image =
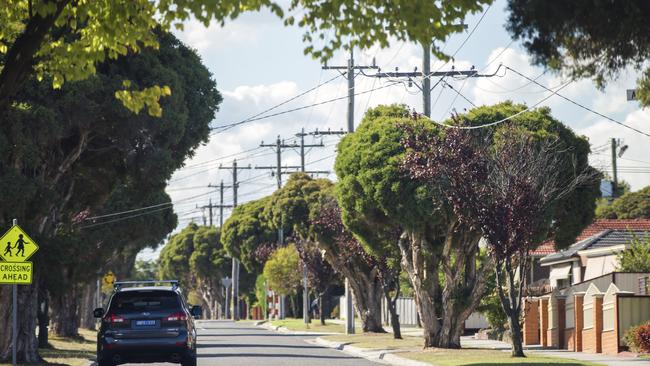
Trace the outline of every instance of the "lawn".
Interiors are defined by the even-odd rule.
[[[302,318],[298,319],[288,319],[271,321],[271,325],[276,326],[281,326],[293,331],[308,331],[312,332],[333,333],[344,333],[345,329],[343,324],[339,324],[326,321],[326,325],[321,325],[319,320],[312,320],[310,324],[305,324]]]
[[[322,339],[366,349],[399,350],[399,356],[440,366],[476,365],[487,366],[503,364],[532,365],[538,365],[557,364],[581,366],[593,366],[600,365],[582,361],[560,358],[546,357],[531,355],[522,360],[510,357],[509,352],[485,349],[467,348],[455,350],[451,349],[438,349],[422,350],[423,341],[422,337],[410,336],[405,336],[401,339],[394,339],[392,334],[381,334],[368,333],[352,335],[331,335],[321,337]]]
[[[44,365],[58,365],[81,366],[89,364],[89,361],[95,359],[96,345],[96,332],[79,328],[80,338],[68,338],[58,337],[50,335],[49,340],[50,348],[40,348],[39,353],[45,360]],[[0,364],[0,366],[8,366],[11,364]]]
[[[523,366],[528,365],[551,365],[556,364],[580,366],[601,366],[601,364],[563,358],[546,357],[530,355],[524,359],[510,357],[509,352],[495,350],[479,349],[459,349],[455,350],[445,349],[434,349],[415,352],[401,353],[400,356],[411,359],[428,363],[439,366],[458,366],[462,365],[487,366],[506,364],[514,364]]]

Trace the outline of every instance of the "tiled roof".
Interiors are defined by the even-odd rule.
[[[608,229],[575,243],[565,250],[545,256],[539,261],[542,263],[556,262],[576,256],[578,252],[583,250],[598,249],[622,245],[630,243],[634,237],[641,238],[650,238],[650,229],[641,230],[627,229]]]
[[[650,231],[650,219],[632,219],[628,220],[608,219],[599,219],[594,222],[583,230],[581,234],[576,238],[576,242],[579,242],[606,230],[627,231]],[[540,257],[555,253],[555,244],[553,240],[548,240],[540,245],[536,250],[531,253],[532,256]]]

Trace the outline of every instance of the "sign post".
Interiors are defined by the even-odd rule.
[[[17,219],[13,219],[13,225],[0,239],[0,248],[4,248],[4,251],[0,250],[0,284],[12,284],[12,364],[16,366],[17,360],[17,285],[31,285],[33,276],[33,263],[27,261],[39,248],[37,244],[17,225]]]

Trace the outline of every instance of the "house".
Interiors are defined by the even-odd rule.
[[[550,241],[541,244],[532,254],[532,262],[529,284],[533,284],[547,277],[550,288],[563,288],[607,274],[615,271],[618,265],[616,254],[625,249],[634,236],[641,238],[646,237],[650,238],[650,219],[624,220],[600,219],[590,225],[577,237],[576,242],[564,250],[556,252],[554,242]]]

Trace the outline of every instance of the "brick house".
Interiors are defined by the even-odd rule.
[[[549,284],[551,288],[559,287],[563,288],[607,274],[615,271],[618,265],[616,254],[626,249],[630,242],[635,236],[639,238],[650,238],[650,220],[645,219],[637,220],[597,220],[586,228],[572,245],[562,251],[550,253],[555,244],[551,241],[544,243],[533,253],[540,255],[544,253],[549,253],[539,259],[535,264],[541,268],[548,268],[546,272],[540,269],[535,270],[541,273],[548,273]],[[531,274],[535,271],[531,270]]]
[[[597,220],[583,231],[574,244],[562,251],[554,252],[554,242],[545,242],[536,250],[530,275],[545,273],[543,268],[547,268],[549,291],[540,296],[528,297],[524,305],[524,344],[529,345],[539,344],[545,347],[565,349],[572,351],[615,354],[627,348],[621,338],[629,327],[650,320],[650,273],[624,273],[616,272],[617,265],[616,254],[625,249],[633,237],[650,237],[650,220]],[[531,277],[533,284],[544,279]]]

